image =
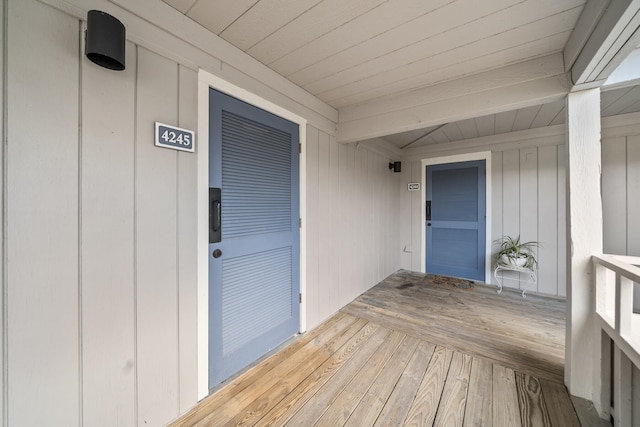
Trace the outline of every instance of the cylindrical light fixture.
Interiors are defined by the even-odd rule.
[[[126,38],[124,25],[119,20],[104,12],[96,10],[89,10],[87,18],[86,43],[85,53],[88,59],[100,66],[113,70],[125,70],[125,44]]]

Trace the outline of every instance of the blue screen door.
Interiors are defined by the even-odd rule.
[[[210,93],[209,154],[210,215],[209,234],[209,387],[213,387],[248,365],[299,331],[299,130],[298,125],[212,89]]]
[[[485,281],[485,237],[486,233],[485,190],[486,172],[485,160],[426,166],[426,273]]]

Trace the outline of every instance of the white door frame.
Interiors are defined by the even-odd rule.
[[[269,101],[204,70],[199,70],[198,79],[198,115],[197,160],[197,260],[198,267],[197,278],[197,311],[198,375],[198,401],[209,394],[209,363],[208,344],[209,336],[208,323],[209,319],[208,292],[209,281],[208,266],[208,228],[209,214],[208,199],[209,177],[209,89],[212,88],[295,123],[299,125],[299,141],[303,149],[300,157],[299,176],[300,216],[303,220],[300,232],[300,291],[303,301],[300,307],[300,332],[306,331],[306,225],[306,149],[306,130],[307,120]]]
[[[486,188],[485,194],[486,202],[486,214],[485,229],[486,233],[485,252],[485,283],[489,284],[492,283],[491,256],[492,245],[491,234],[491,221],[492,217],[491,204],[492,195],[491,174],[491,151],[480,152],[423,159],[421,162],[422,167],[421,174],[422,189],[421,194],[421,259],[421,272],[426,272],[426,215],[424,207],[426,203],[426,166],[480,160],[485,160],[486,170],[486,180],[485,184]]]

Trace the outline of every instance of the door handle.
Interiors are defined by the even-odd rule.
[[[431,201],[426,201],[426,220],[429,221],[431,220]]]
[[[209,205],[210,209],[209,216],[209,243],[217,243],[221,241],[221,188],[209,188]]]

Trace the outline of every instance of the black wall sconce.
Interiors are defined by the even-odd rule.
[[[401,172],[401,163],[400,161],[394,161],[396,162],[391,162],[389,163],[389,167],[390,171],[392,168],[394,173],[398,173]]]
[[[85,53],[87,58],[98,65],[108,69],[121,71],[125,69],[125,44],[126,38],[124,25],[119,20],[104,12],[96,10],[89,10],[87,17],[86,44]]]

